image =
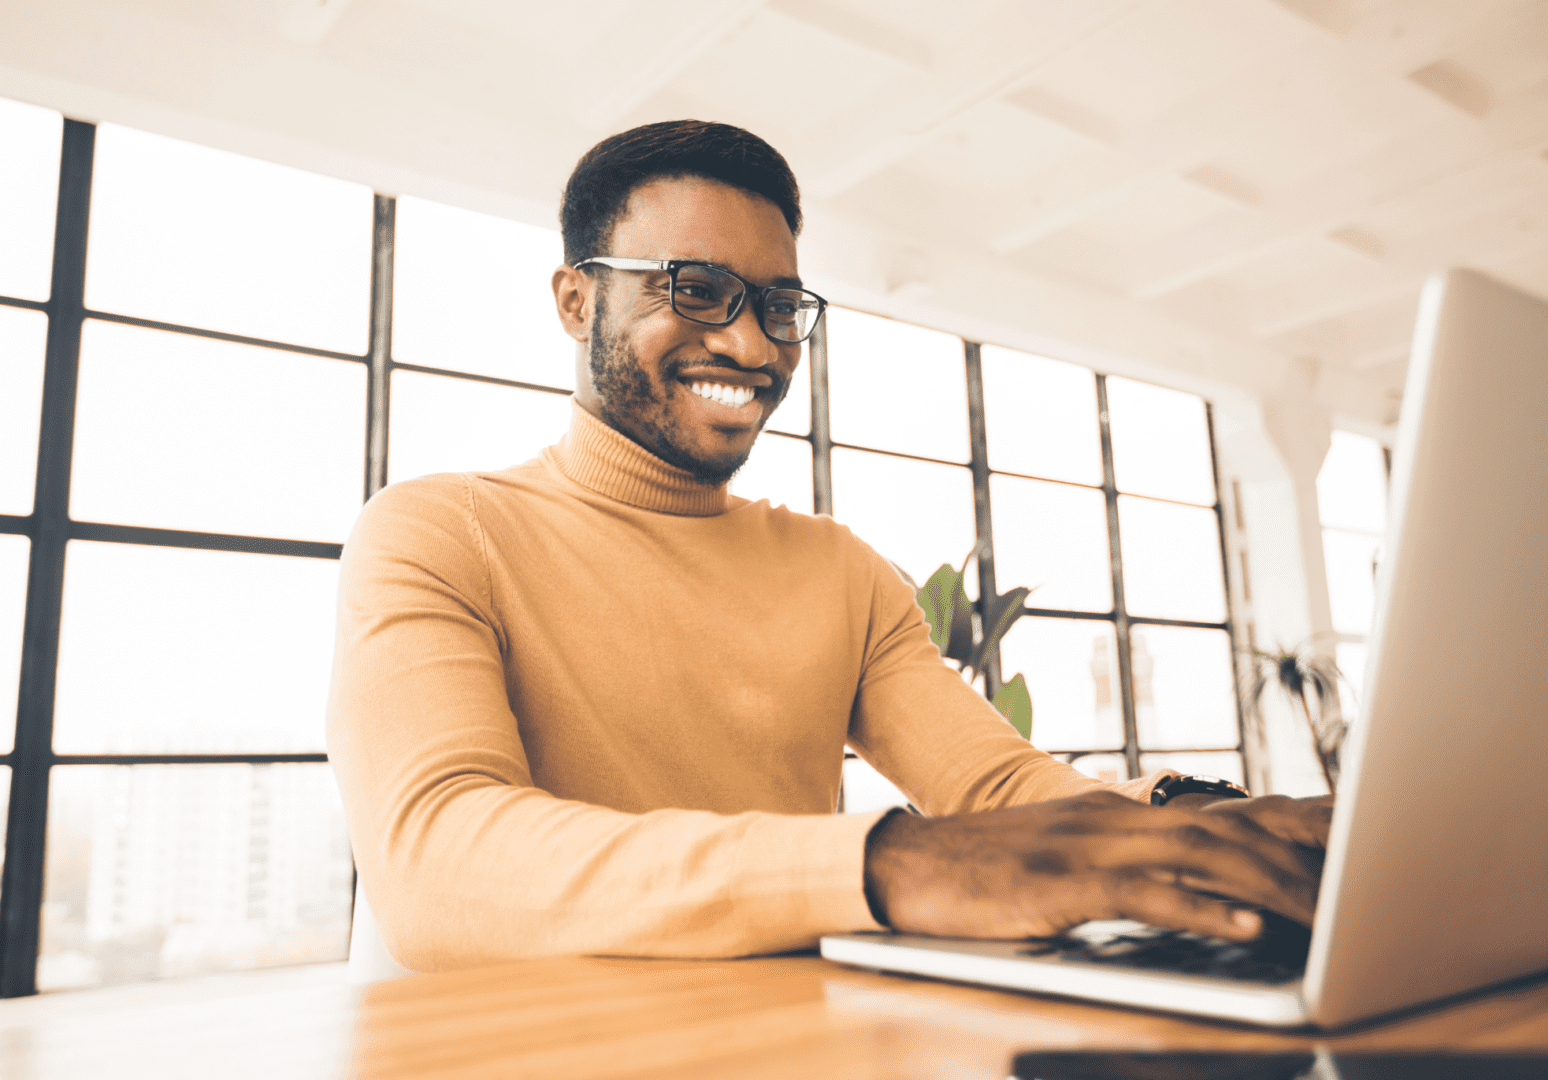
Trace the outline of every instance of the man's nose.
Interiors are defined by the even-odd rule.
[[[755,369],[774,363],[778,355],[776,345],[763,332],[760,320],[749,297],[731,323],[721,327],[715,327],[705,340],[706,347],[716,354],[728,356],[743,368]]]

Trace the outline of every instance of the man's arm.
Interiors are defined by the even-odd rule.
[[[625,955],[730,956],[808,946],[823,932],[876,928],[862,894],[864,836],[878,816],[722,814],[669,809],[637,814],[555,797],[536,787],[506,689],[506,654],[520,651],[494,612],[480,533],[464,478],[444,475],[390,487],[368,503],[344,551],[341,568],[339,625],[328,721],[329,755],[339,782],[362,882],[389,949],[399,961],[416,970],[436,970],[535,955],[602,953]]]
[[[1213,936],[1244,939],[1257,934],[1261,920],[1247,907],[1262,907],[1309,925],[1314,910],[1321,865],[1321,849],[1278,837],[1254,820],[1249,803],[1260,803],[1261,812],[1278,815],[1291,800],[1233,800],[1202,807],[1150,807],[1109,792],[1098,792],[1004,810],[929,819],[898,813],[883,819],[870,833],[866,866],[866,890],[877,919],[898,930],[950,936],[1009,938],[1052,936],[1087,920],[1126,918]],[[1284,827],[1303,828],[1310,815],[1290,813]],[[1307,830],[1305,840],[1316,843],[1315,830]]]
[[[1052,935],[1086,920],[1123,917],[1226,937],[1252,937],[1259,919],[1241,904],[1272,909],[1304,923],[1311,920],[1332,800],[1218,800],[1208,796],[1180,796],[1161,809],[1147,805],[1151,786],[1164,774],[1120,785],[1104,785],[1028,746],[983,699],[940,661],[907,584],[878,571],[866,663],[850,741],[931,817],[890,814],[867,838],[866,890],[876,919],[903,931],[981,937]]]
[[[855,574],[872,580],[868,632],[848,741],[855,751],[901,789],[926,816],[938,816],[1003,808],[1098,791],[1114,790],[1135,800],[1148,801],[1153,782],[1172,773],[1114,785],[1091,778],[1029,744],[1002,718],[990,703],[942,660],[909,584],[880,556],[857,539],[851,554]]]

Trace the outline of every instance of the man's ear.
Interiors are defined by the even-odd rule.
[[[552,283],[557,312],[564,331],[578,342],[588,342],[592,317],[592,303],[595,281],[584,273],[568,265],[562,265],[553,272]]]

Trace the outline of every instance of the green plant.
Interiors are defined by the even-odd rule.
[[[1025,601],[1032,589],[1017,587],[1002,595],[985,597],[981,613],[965,594],[963,583],[968,566],[983,548],[981,543],[971,551],[959,569],[943,563],[922,585],[915,585],[916,597],[931,628],[931,638],[945,659],[956,662],[960,670],[971,678],[980,675],[1005,634],[1024,611]],[[1031,739],[1032,703],[1024,676],[1018,672],[1011,680],[1003,681],[991,699],[993,705],[1024,738]]]
[[[1330,792],[1335,792],[1339,775],[1341,747],[1348,727],[1340,712],[1337,685],[1342,675],[1336,663],[1328,657],[1314,653],[1308,641],[1288,650],[1279,644],[1273,652],[1254,648],[1244,652],[1249,661],[1248,701],[1253,716],[1261,728],[1261,698],[1269,683],[1276,684],[1306,722],[1321,769]]]

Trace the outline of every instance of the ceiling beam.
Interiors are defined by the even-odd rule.
[[[1374,348],[1351,358],[1349,366],[1357,371],[1367,371],[1399,361],[1407,360],[1411,350],[1411,333],[1400,341],[1394,341],[1385,346]]]
[[[1040,240],[1096,212],[1124,191],[1163,178],[1209,168],[1209,155],[1248,128],[1268,123],[1291,102],[1331,95],[1382,79],[1401,78],[1470,34],[1480,32],[1509,6],[1512,0],[1482,0],[1481,6],[1449,7],[1437,0],[1391,0],[1360,12],[1356,23],[1337,41],[1287,13],[1285,33],[1300,35],[1297,43],[1248,64],[1195,96],[1113,141],[1111,160],[1078,164],[1069,177],[1052,177],[1020,198],[1008,215],[1011,221],[988,242],[993,251],[1010,252]],[[1390,33],[1394,23],[1402,33]]]
[[[1548,245],[1548,204],[1534,193],[1508,203],[1482,207],[1478,211],[1417,235],[1387,241],[1383,261],[1349,260],[1339,267],[1258,292],[1250,297],[1250,332],[1257,338],[1278,336],[1382,302],[1417,288],[1427,273],[1439,267],[1510,257],[1514,252]]]
[[[1485,164],[1490,159],[1533,148],[1548,140],[1548,85],[1548,81],[1496,107],[1472,128],[1451,119],[1424,127],[1378,148],[1362,158],[1327,170],[1273,200],[1262,213],[1214,217],[1152,244],[1135,257],[1131,294],[1140,299],[1153,299],[1254,260],[1291,241],[1341,228],[1365,211]]]
[[[822,0],[769,0],[770,9],[817,30],[917,71],[929,69],[931,62],[931,49],[926,41],[900,29],[893,23],[870,18],[856,11]]]
[[[831,118],[811,140],[812,151],[802,163],[803,190],[819,198],[834,198],[920,148],[946,126],[974,108],[1019,87],[1040,68],[1138,6],[1139,0],[1045,0],[1038,4],[1015,4],[1000,8],[961,39],[969,44],[938,57],[927,73],[890,83],[862,102]],[[857,141],[856,132],[868,133]]]
[[[764,6],[765,0],[721,0],[715,5],[712,18],[682,19],[668,41],[652,50],[643,67],[630,72],[617,81],[597,100],[580,112],[579,119],[584,126],[597,131],[610,131],[711,49],[737,32]]]
[[[316,47],[326,38],[352,0],[295,0],[281,25],[281,35],[297,43]]]

